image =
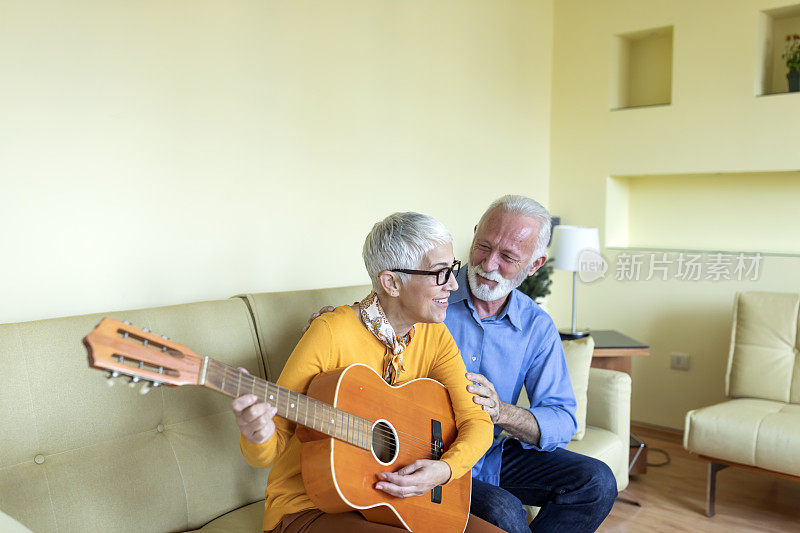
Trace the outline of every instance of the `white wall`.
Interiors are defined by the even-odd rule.
[[[553,14],[552,0],[488,2],[263,1],[155,1],[101,0],[71,1],[17,0],[0,6],[0,323],[227,297],[237,293],[335,286],[366,282],[359,249],[373,222],[395,210],[418,210],[439,217],[455,234],[457,252],[464,260],[473,225],[489,201],[505,193],[521,193],[548,200],[549,123]]]

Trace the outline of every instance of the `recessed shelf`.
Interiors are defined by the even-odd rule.
[[[605,241],[608,248],[630,248],[654,250],[685,250],[759,252],[766,254],[795,255],[800,254],[800,171],[766,171],[766,172],[612,176],[607,179]]]
[[[671,104],[673,41],[673,27],[669,26],[616,35],[614,38],[610,95],[611,99],[610,104],[611,109],[620,109]]]
[[[787,70],[784,61],[781,57],[785,50],[785,39],[787,35],[800,34],[800,3],[780,8],[762,11],[759,16],[759,34],[760,50],[757,68],[756,91],[756,96],[784,93],[788,93],[788,83],[786,77]]]
[[[796,95],[800,94],[800,92],[782,92],[782,93],[760,94],[756,95],[757,98],[771,97],[789,95]]]
[[[623,251],[627,253],[633,252],[652,253],[688,253],[736,255],[742,253],[750,255],[757,253],[765,257],[800,257],[800,252],[796,253],[781,253],[775,252],[753,251],[710,249],[693,249],[684,247],[680,248],[648,247],[636,247],[606,246],[607,250]]]
[[[659,108],[668,107],[672,104],[652,104],[648,105],[641,105],[625,107],[616,108],[612,108],[611,111],[623,111],[636,109],[651,108]]]

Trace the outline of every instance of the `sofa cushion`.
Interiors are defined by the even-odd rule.
[[[584,436],[581,440],[574,440],[567,444],[566,449],[570,451],[595,458],[607,464],[611,469],[615,476],[619,490],[623,490],[628,484],[627,468],[628,460],[628,446],[620,440],[619,436],[607,430],[587,425]]]
[[[107,388],[104,373],[88,368],[86,352],[80,340],[106,315],[164,334],[198,353],[263,375],[254,329],[245,302],[235,299],[149,309],[0,325],[0,400],[0,500],[3,511],[35,531],[146,530],[182,530],[204,524],[220,514],[263,497],[266,474],[245,464],[238,448],[238,429],[233,419],[228,398],[198,387],[160,387],[143,396],[119,379],[115,387]]]
[[[0,531],[7,533],[31,533],[30,530],[20,523],[4,513],[0,510]]]
[[[746,397],[796,403],[800,403],[800,342],[797,331],[800,326],[800,294],[760,292],[746,292],[736,294],[731,344],[726,378],[726,393],[732,397]]]
[[[372,290],[370,285],[361,285],[326,289],[246,294],[238,296],[246,301],[252,312],[263,358],[266,364],[268,379],[275,382],[278,378],[286,361],[300,338],[311,314],[326,306],[349,305],[364,298]]]
[[[564,341],[563,345],[570,378],[577,403],[576,411],[577,431],[571,440],[581,440],[584,436],[586,428],[587,394],[590,367],[594,348],[594,341],[590,336],[582,339],[568,341]]]
[[[684,437],[684,445],[689,451],[710,457],[794,475],[800,477],[800,455],[796,454],[800,446],[800,406],[761,399],[736,399],[687,413]]]

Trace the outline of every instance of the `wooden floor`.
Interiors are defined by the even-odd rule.
[[[652,450],[657,447],[666,450],[672,459],[670,465],[659,467],[648,467],[646,475],[631,477],[631,483],[621,496],[639,502],[641,508],[617,500],[610,514],[600,528],[600,532],[721,532],[728,533],[741,531],[776,532],[800,532],[800,482],[730,467],[717,473],[716,515],[711,518],[705,517],[706,464],[684,450],[677,434],[670,434],[649,428],[637,427],[633,431],[647,443],[650,463],[662,462],[664,455]]]

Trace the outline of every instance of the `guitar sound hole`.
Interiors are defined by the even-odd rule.
[[[397,448],[397,437],[392,427],[387,423],[383,421],[379,421],[373,427],[372,451],[380,463],[385,464],[390,464],[396,456]]]

